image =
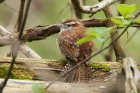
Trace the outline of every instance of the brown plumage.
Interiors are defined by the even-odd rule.
[[[61,73],[62,74],[66,73],[66,72],[78,63],[90,56],[91,56],[92,50],[93,52],[94,45],[93,41],[89,41],[85,43],[79,44],[81,45],[76,45],[76,42],[80,39],[87,36],[85,33],[86,31],[86,29],[84,25],[80,20],[71,18],[72,19],[68,19],[62,22],[62,24],[60,24],[60,32],[57,41],[60,49],[62,53],[66,58],[68,62],[64,68],[63,69]],[[68,74],[63,77],[63,81],[70,82],[83,82],[85,83],[91,81],[93,77],[93,71],[89,65],[89,61],[87,61],[87,62],[79,66],[74,70]]]

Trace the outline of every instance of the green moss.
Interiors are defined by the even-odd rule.
[[[95,65],[94,63],[92,64],[91,65],[94,70],[99,70],[106,71],[107,72],[111,70],[110,65],[108,64],[100,64],[96,63]]]
[[[26,80],[24,79],[29,80],[31,80],[34,74],[34,73],[29,70],[28,68],[23,65],[24,66],[14,65],[14,67],[10,76],[10,79],[17,79]],[[1,64],[0,67],[0,78],[5,78],[7,72],[9,67],[9,64]]]

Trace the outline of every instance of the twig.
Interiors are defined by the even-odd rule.
[[[5,29],[5,28],[0,25],[0,31],[1,29],[0,34],[0,35],[4,36],[8,34],[8,35],[11,34],[10,32]]]
[[[17,22],[15,26],[15,28],[17,24],[18,25],[18,29],[17,27],[18,30],[17,31],[18,33],[21,27],[23,18],[24,10],[25,0],[21,0],[20,10],[18,16]]]
[[[2,3],[3,5],[17,13],[18,13],[15,9],[9,6],[5,3]],[[6,0],[4,0],[4,1],[5,1]]]
[[[41,59],[41,57],[34,51],[26,45],[23,43],[20,45],[19,51],[21,51],[26,57],[31,58],[36,58]]]
[[[140,28],[138,27],[134,33],[127,39],[126,44],[134,37]]]
[[[114,33],[116,33],[118,29],[112,34],[112,35],[107,38],[106,39],[102,44],[99,50],[101,50],[103,47],[106,41],[114,35],[116,34]]]
[[[0,4],[1,3],[6,0],[0,0]]]
[[[10,45],[13,43],[14,39],[13,37],[7,36],[2,36],[4,37],[0,37],[0,47],[7,45],[11,44]]]
[[[28,13],[31,0],[28,0],[26,7],[24,16],[22,25],[20,29],[19,30],[20,33],[19,34],[18,39],[21,40],[22,39],[22,35],[24,30],[24,28],[26,21]]]
[[[4,37],[0,37],[0,46],[11,45],[14,41],[16,37],[14,36],[16,35],[12,35],[10,32],[0,25],[0,31],[1,29],[0,34],[1,35]],[[26,45],[24,43],[20,45],[19,51],[21,51],[26,57],[33,58],[41,58],[39,55]]]
[[[120,0],[105,0],[99,3],[92,6],[84,6],[80,5],[80,1],[78,0],[71,0],[71,1],[73,5],[73,6],[77,7],[80,11],[84,13],[89,13],[87,14],[91,13],[94,14],[92,13],[96,13],[106,7],[117,2],[118,1]]]
[[[16,27],[17,25],[17,31],[15,32],[19,32],[22,25],[23,16],[24,10],[25,0],[21,0],[20,8],[18,16],[17,22],[15,26]],[[10,53],[7,54],[8,57],[12,56],[11,53],[12,55],[11,51],[12,51],[11,49]],[[12,46],[11,45],[11,47],[12,47]]]
[[[74,18],[81,19],[82,19],[83,16],[81,11],[80,10],[77,6],[72,5],[72,9]],[[81,5],[83,5],[83,2],[81,0]]]
[[[17,56],[13,56],[13,59],[12,57],[11,63],[5,78],[3,82],[0,83],[0,93],[2,93],[3,90],[11,74],[11,72],[13,68],[14,62],[16,58],[16,57]],[[15,55],[17,54],[18,49],[19,47],[18,46],[20,45],[17,45],[21,42],[16,42],[15,47],[15,49],[17,49],[17,51],[14,52]]]
[[[14,63],[18,53],[19,46],[21,43],[21,38],[22,34],[25,24],[28,12],[31,0],[28,0],[26,6],[25,13],[22,25],[20,29],[20,31],[19,36],[17,41],[15,41],[14,48],[12,50],[12,55],[13,53],[12,57],[13,55],[11,62],[11,63],[6,76],[4,80],[4,82],[1,82],[0,89],[0,93],[2,93],[3,90],[10,76],[11,72],[13,68]]]
[[[80,62],[72,68],[67,71],[68,72],[62,75],[58,78],[56,79],[46,86],[46,89],[48,89],[52,84],[60,79],[64,76],[72,71],[80,65],[84,63],[88,60],[102,52],[108,48],[112,45],[113,45],[113,43],[117,41],[127,30],[128,28],[132,23],[138,16],[140,13],[140,11],[139,11],[134,18],[130,23],[128,26],[127,24],[127,26],[123,31],[118,37],[113,40],[115,41],[113,41],[107,46],[101,50],[100,50],[94,54]]]

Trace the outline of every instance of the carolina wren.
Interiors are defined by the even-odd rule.
[[[93,52],[94,45],[93,41],[89,41],[81,44],[79,45],[76,44],[77,41],[82,38],[87,36],[85,32],[86,32],[86,29],[83,22],[77,19],[71,18],[72,19],[67,19],[61,22],[63,23],[59,24],[58,24],[60,28],[60,33],[59,33],[57,41],[60,49],[62,53],[65,57],[68,62],[64,68],[63,69],[61,73],[62,74],[64,74],[65,73],[75,65],[77,64],[88,57],[91,56],[92,50]],[[93,71],[89,64],[90,61],[88,60],[87,62],[82,64],[75,69],[71,72],[68,74],[64,76],[62,80],[66,82],[81,82],[86,83],[92,80],[93,78]]]

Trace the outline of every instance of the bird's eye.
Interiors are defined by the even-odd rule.
[[[66,25],[69,27],[72,25],[68,24]]]

